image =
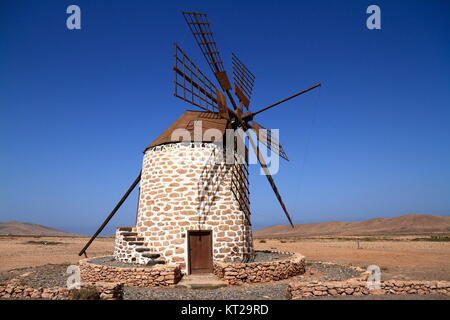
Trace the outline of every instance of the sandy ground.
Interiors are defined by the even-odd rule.
[[[254,240],[256,249],[267,249],[302,253],[307,259],[332,262],[340,264],[364,267],[371,265],[377,265],[381,268],[383,280],[393,279],[416,280],[450,280],[450,242],[410,241],[409,238],[401,237],[385,240],[373,238],[377,241],[360,241],[358,250],[357,241],[350,237],[344,240],[328,239],[273,240],[267,239],[265,244],[259,239]],[[0,271],[50,264],[75,263],[84,257],[78,257],[78,253],[85,244],[89,238],[43,237],[0,237]],[[114,238],[98,238],[94,242],[87,252],[89,257],[113,254]],[[60,244],[31,244],[27,241],[38,241],[61,242]]]
[[[66,263],[73,264],[84,258],[84,256],[80,257],[78,253],[84,246],[87,242],[88,238],[47,237],[10,237],[2,236],[0,239],[0,271],[4,271],[19,268],[38,266],[46,264],[61,264]],[[113,252],[114,246],[114,238],[97,238],[88,250],[88,256],[91,257],[105,255],[109,255]],[[61,242],[61,244],[29,244],[28,241],[34,241]]]
[[[262,240],[267,242],[262,244],[260,239],[255,239],[255,248],[260,249],[269,249],[302,253],[307,259],[334,262],[340,264],[358,266],[365,268],[370,265],[377,265],[381,268],[383,280],[393,279],[406,280],[450,280],[450,242],[412,241],[403,237],[396,238],[392,240],[380,240],[375,238],[371,241],[359,241],[359,250],[357,241],[351,238],[344,240],[323,239],[277,240]]]

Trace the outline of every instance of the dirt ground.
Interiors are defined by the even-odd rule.
[[[386,239],[374,237],[367,241],[359,241],[359,250],[357,240],[351,237],[343,239],[286,239],[282,240],[266,239],[255,239],[255,245],[256,249],[285,251],[302,253],[308,260],[316,260],[354,266],[366,267],[370,265],[377,265],[381,268],[383,280],[393,279],[408,280],[450,280],[450,242],[411,241],[412,237],[390,237]],[[79,257],[78,253],[85,244],[89,238],[43,237],[12,237],[2,236],[0,240],[0,271],[37,266],[48,264],[73,264],[84,257]],[[113,254],[114,238],[98,238],[94,242],[87,252],[89,257]]]
[[[288,239],[271,239],[255,239],[255,248],[260,249],[268,249],[295,252],[303,254],[309,260],[316,260],[332,262],[339,264],[358,266],[365,268],[372,264],[381,267],[382,280],[396,279],[401,280],[450,280],[450,242],[412,241],[413,237],[391,237],[387,239],[373,237],[366,241],[359,241],[359,249],[358,242],[355,238],[349,237],[344,239],[298,239],[294,240]]]
[[[47,237],[20,237],[0,236],[0,271],[5,271],[13,269],[38,266],[48,264],[76,264],[79,260],[84,258],[84,256],[80,257],[78,253],[84,246],[87,242],[89,238]],[[112,254],[114,247],[114,238],[97,238],[88,250],[88,256],[91,257]]]

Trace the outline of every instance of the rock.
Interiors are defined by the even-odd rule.
[[[345,293],[348,295],[350,295],[355,291],[351,288],[347,288],[346,290],[345,288]]]
[[[333,295],[337,295],[337,291],[335,289],[332,289],[328,290],[328,292],[329,294],[335,296]]]

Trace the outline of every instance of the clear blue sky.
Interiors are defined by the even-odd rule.
[[[175,40],[201,68],[213,79],[181,16],[183,10],[207,11],[228,70],[232,51],[245,62],[256,76],[252,109],[262,107],[318,82],[324,83],[321,90],[298,98],[260,116],[259,121],[267,127],[281,129],[281,140],[292,162],[283,163],[276,180],[296,223],[341,220],[351,221],[413,213],[450,215],[450,1],[444,1],[193,1],[148,1],[30,1],[2,0],[0,7],[0,221],[14,220],[32,222],[81,233],[92,233],[120,198],[139,172],[144,148],[189,106],[172,95],[172,44]],[[250,184],[254,227],[287,223],[265,179],[256,175],[254,167]],[[112,221],[108,233],[116,226],[134,224],[137,197],[135,193]],[[82,30],[71,31],[66,28],[66,7],[71,4],[80,5],[82,13]],[[381,6],[382,30],[367,30],[366,25],[366,9],[371,3]]]

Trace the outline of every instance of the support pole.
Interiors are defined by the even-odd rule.
[[[289,97],[279,101],[260,110],[252,113],[252,116],[254,116],[260,113],[276,106],[282,103],[292,99],[300,95],[310,91],[316,88],[321,86],[321,84],[319,83],[307,89],[297,93]]]
[[[139,173],[139,175],[132,184],[124,195],[111,212],[99,228],[95,233],[90,239],[83,249],[79,252],[79,256],[83,255],[87,249],[95,239],[101,232],[111,219],[121,206],[139,182],[141,178],[141,173]]]

